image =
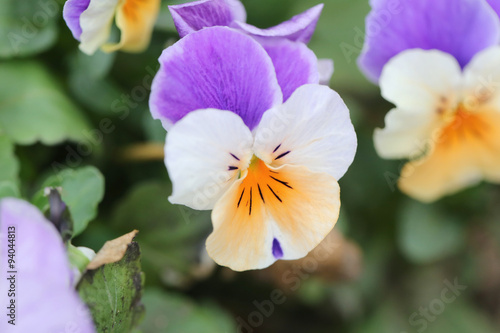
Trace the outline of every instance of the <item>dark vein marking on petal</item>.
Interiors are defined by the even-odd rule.
[[[237,160],[240,161],[240,160],[237,156],[232,153],[230,153],[231,156]]]
[[[281,144],[280,144],[274,149],[273,153],[274,153],[280,148]]]
[[[291,189],[293,189],[289,184],[288,186],[288,182],[283,181],[276,178],[272,176],[270,176],[272,179]]]
[[[292,151],[288,151],[286,152],[281,154],[277,157],[274,159],[277,160],[285,156],[291,152]]]
[[[269,185],[267,185],[268,187],[277,199],[281,202],[282,202],[281,198],[277,195]]]
[[[245,188],[244,188],[241,194],[238,202],[237,207],[239,207],[244,193],[245,192]]]
[[[252,186],[250,189],[250,200],[249,211],[249,215],[251,215],[252,209]]]
[[[265,205],[265,201],[259,184],[257,184],[258,186],[259,193],[262,200]]]
[[[239,168],[235,166],[229,166],[228,171],[238,170],[237,169]]]

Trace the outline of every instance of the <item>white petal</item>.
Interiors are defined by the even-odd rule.
[[[250,131],[239,116],[229,111],[224,111],[213,109],[207,109],[191,112],[173,126],[168,133],[165,149],[166,154],[165,161],[173,187],[173,194],[169,199],[172,203],[185,205],[194,209],[203,210],[212,209],[217,201],[238,177],[240,171],[247,168],[252,156],[252,146],[253,138]],[[230,170],[231,166],[239,169]]]
[[[330,82],[332,76],[334,72],[334,63],[332,59],[318,59],[318,63],[319,79],[319,83],[328,86]]]
[[[460,97],[457,93],[460,88],[462,75],[460,66],[453,56],[440,51],[434,50],[429,51],[418,49],[412,49],[401,53],[390,60],[385,66],[380,79],[380,85],[382,96],[387,100],[395,104],[398,108],[402,108],[412,110],[420,110],[432,113],[441,103],[442,96],[447,99],[449,103],[456,103]]]
[[[357,145],[357,139],[349,115],[349,111],[341,98],[336,92],[325,86],[312,84],[299,87],[284,104],[275,107],[265,112],[259,125],[255,131],[255,137],[254,150],[256,155],[271,166],[278,167],[285,164],[300,165],[308,167],[311,171],[328,173],[338,180],[344,175],[354,158]]]
[[[91,55],[100,47],[108,41],[114,16],[119,2],[119,0],[91,0],[88,8],[84,11],[80,17],[80,25],[82,29],[80,50],[85,53]]]
[[[488,100],[487,102],[495,107],[500,109],[500,46],[495,46],[478,53],[464,69],[465,85],[464,91],[465,90],[466,95],[464,103],[467,107],[469,103],[474,103],[478,100],[480,100],[486,96]]]
[[[457,62],[452,56],[436,50],[428,51],[415,49],[403,52],[389,61],[382,74],[380,81],[382,95],[388,100],[396,104],[397,108],[390,111],[386,116],[384,129],[376,129],[374,136],[374,141],[377,152],[382,158],[404,158],[418,155],[424,151],[428,146],[433,144],[433,135],[441,123],[440,111],[456,107],[461,97],[461,70]]]
[[[427,148],[429,144],[432,145],[432,134],[438,123],[435,116],[424,111],[420,110],[393,109],[385,116],[385,129],[376,129],[374,135],[374,142],[377,153],[380,157],[391,159],[407,158],[412,156],[416,157],[420,154]]]

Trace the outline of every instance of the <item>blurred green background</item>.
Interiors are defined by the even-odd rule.
[[[177,34],[166,7],[171,1],[164,1],[150,47],[142,54],[96,54],[91,57],[82,54],[61,17],[62,0],[1,0],[0,12],[0,196],[23,196],[43,207],[40,189],[53,181],[48,178],[66,168],[96,167],[104,176],[105,188],[103,193],[97,175],[82,176],[88,169],[72,176],[81,195],[77,199],[94,210],[102,196],[98,210],[89,216],[77,216],[84,224],[92,220],[73,243],[98,250],[106,241],[137,228],[146,281],[143,299],[147,313],[137,330],[146,333],[292,332],[407,333],[492,333],[500,331],[500,190],[498,186],[483,184],[430,205],[421,204],[401,194],[393,185],[404,162],[379,159],[373,148],[372,135],[374,128],[383,126],[383,118],[391,106],[381,98],[378,87],[368,82],[357,69],[356,60],[362,48],[365,15],[370,11],[368,0],[327,0],[310,48],[321,58],[332,58],[336,65],[331,87],[339,92],[350,109],[359,140],[359,148],[353,165],[341,181],[342,210],[340,220],[331,238],[336,250],[326,259],[275,264],[265,271],[238,273],[214,266],[204,251],[204,240],[211,230],[210,214],[168,204],[171,187],[161,154],[165,133],[158,122],[152,120],[148,108],[149,85],[158,67],[157,59],[164,48],[177,40]],[[305,0],[244,0],[249,22],[260,27],[272,26],[316,4]]]

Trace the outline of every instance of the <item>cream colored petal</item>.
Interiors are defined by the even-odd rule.
[[[380,79],[380,85],[382,96],[387,100],[395,104],[398,108],[410,110],[419,110],[422,114],[426,113],[430,117],[442,102],[442,97],[447,99],[448,104],[455,105],[461,96],[456,93],[460,88],[462,75],[460,66],[453,56],[443,52],[435,50],[430,51],[418,49],[412,49],[400,53],[389,61],[385,66]]]
[[[116,44],[107,44],[103,46],[103,51],[110,52],[115,51],[119,49],[128,52],[141,52],[149,45],[154,25],[157,18],[160,6],[160,0],[126,0],[121,2],[116,15],[116,23],[121,32],[120,42]]]
[[[440,122],[437,114],[429,114],[420,110],[393,109],[385,116],[385,128],[381,129],[376,129],[374,133],[374,144],[377,152],[380,157],[390,159],[408,158],[413,156],[417,156],[423,152],[431,142],[434,131],[439,127]]]
[[[474,107],[478,104],[485,104],[496,109],[500,110],[500,46],[495,46],[478,53],[464,69],[465,86],[464,88],[466,97],[464,102],[465,106]]]
[[[461,70],[457,62],[452,56],[436,50],[429,51],[413,49],[403,52],[390,60],[384,69],[380,81],[382,95],[388,100],[394,103],[397,107],[389,112],[385,119],[385,128],[375,130],[374,141],[377,152],[382,158],[405,158],[418,156],[427,148],[436,130],[442,126],[441,119],[441,114],[447,110],[456,108],[460,97]]]
[[[484,179],[494,182],[500,182],[500,113],[493,111],[484,111],[480,113],[460,117],[446,128],[436,142],[434,150],[426,158],[407,163],[401,173],[399,184],[400,189],[407,194],[419,200],[426,202],[434,201],[446,195],[451,194],[475,184]]]
[[[91,55],[100,47],[108,41],[115,12],[120,0],[91,0],[88,8],[84,11],[80,17],[80,25],[82,29],[82,33],[80,38],[81,42],[79,47],[82,52]]]
[[[212,215],[214,230],[207,240],[207,252],[218,264],[227,266],[236,271],[265,268],[278,259],[297,259],[303,257],[318,245],[334,226],[338,218],[340,204],[338,184],[332,176],[322,173],[313,173],[304,167],[286,166],[276,169],[270,169],[260,160],[254,168],[250,167],[247,176],[235,182],[215,206]],[[276,252],[276,242],[280,251]]]

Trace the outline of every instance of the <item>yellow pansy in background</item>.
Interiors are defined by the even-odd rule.
[[[64,7],[63,16],[75,39],[80,40],[80,49],[85,53],[90,55],[100,48],[106,52],[121,50],[128,52],[142,52],[149,44],[154,24],[158,15],[160,4],[160,0],[68,0]],[[121,33],[120,39],[118,43],[109,43],[113,20],[114,19]]]

